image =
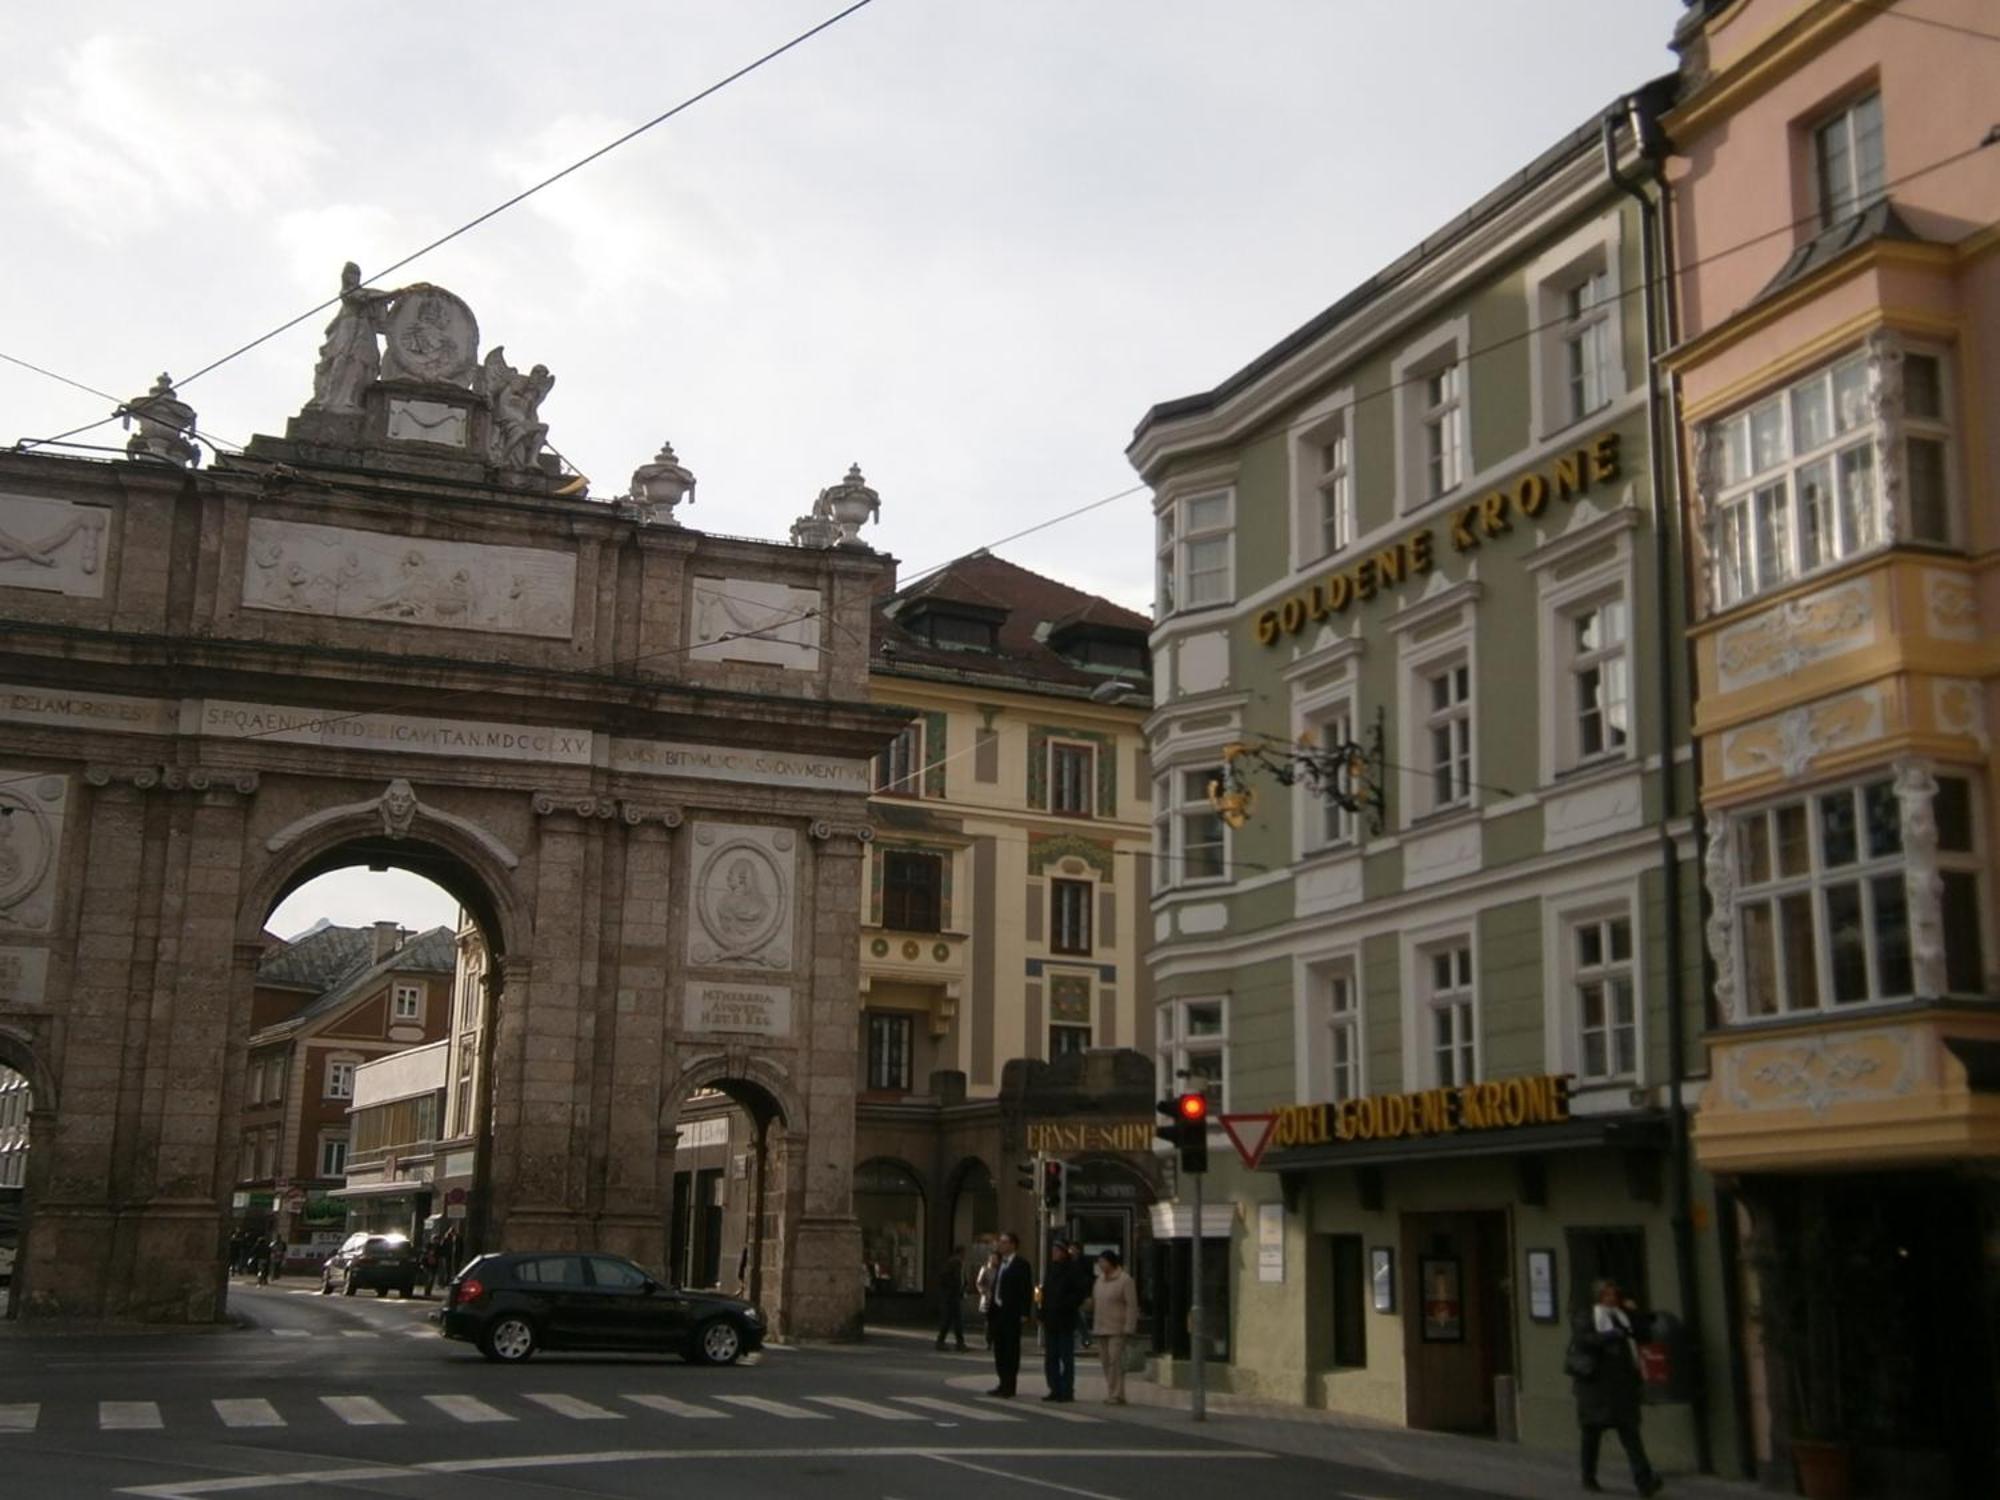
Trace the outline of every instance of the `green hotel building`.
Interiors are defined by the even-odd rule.
[[[1203,1238],[1211,1387],[1423,1427],[1569,1449],[1577,1431],[1563,1359],[1570,1318],[1604,1275],[1663,1318],[1649,1359],[1648,1443],[1668,1470],[1733,1466],[1727,1345],[1735,1209],[1692,1167],[1687,1141],[1707,1022],[1671,415],[1652,368],[1661,340],[1654,86],[1616,104],[1213,390],[1155,405],[1139,425],[1128,456],[1155,494],[1158,580],[1148,747],[1154,780],[1153,1017],[1163,1093],[1204,1088],[1218,1117],[1198,1226],[1187,1182],[1155,1211],[1155,1242]],[[1188,1337],[1169,1313],[1155,1332],[1166,1373],[1184,1382]],[[1182,1286],[1153,1289],[1161,1306],[1187,1302],[1186,1255],[1160,1263]]]

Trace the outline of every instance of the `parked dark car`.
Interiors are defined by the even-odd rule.
[[[540,1349],[678,1353],[692,1362],[727,1365],[762,1346],[765,1329],[761,1310],[743,1299],[717,1293],[666,1286],[630,1260],[609,1254],[517,1251],[481,1255],[462,1268],[447,1290],[445,1307],[432,1315],[446,1337],[474,1342],[489,1360],[519,1363]]]
[[[419,1258],[411,1240],[400,1234],[358,1232],[349,1236],[321,1266],[321,1295],[330,1294],[336,1286],[350,1296],[363,1289],[372,1289],[380,1296],[395,1288],[407,1299],[412,1296],[420,1273]]]

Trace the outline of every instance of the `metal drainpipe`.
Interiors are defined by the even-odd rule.
[[[1693,1240],[1688,1115],[1684,1097],[1686,1066],[1681,870],[1671,826],[1679,814],[1675,746],[1674,644],[1671,639],[1672,562],[1666,543],[1681,530],[1668,502],[1665,427],[1657,355],[1663,350],[1659,313],[1659,204],[1618,168],[1617,131],[1621,115],[1627,117],[1643,152],[1658,126],[1642,96],[1631,95],[1601,122],[1601,142],[1607,181],[1639,203],[1646,363],[1649,480],[1655,513],[1654,580],[1658,633],[1658,707],[1662,767],[1661,812],[1658,828],[1668,962],[1665,971],[1668,1017],[1671,1224],[1677,1287],[1686,1329],[1695,1452],[1701,1472],[1714,1472],[1701,1349],[1701,1319]],[[1649,159],[1649,174],[1659,183],[1658,162]]]

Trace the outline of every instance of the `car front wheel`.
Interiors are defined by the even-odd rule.
[[[537,1341],[533,1326],[524,1317],[509,1315],[498,1319],[489,1327],[481,1341],[481,1350],[489,1360],[510,1363],[525,1361],[534,1353]]]
[[[320,1295],[331,1295],[332,1289],[331,1283],[323,1274],[320,1289]]]
[[[743,1354],[743,1340],[739,1329],[727,1318],[717,1318],[701,1326],[696,1335],[694,1347],[696,1357],[701,1363],[713,1365],[727,1365],[735,1363]]]
[[[351,1297],[355,1295],[358,1289],[358,1285],[354,1272],[350,1271],[343,1276],[342,1289],[343,1295]]]

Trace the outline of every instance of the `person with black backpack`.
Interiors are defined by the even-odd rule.
[[[1643,1386],[1635,1326],[1637,1306],[1623,1298],[1616,1283],[1606,1278],[1593,1284],[1594,1304],[1577,1312],[1564,1365],[1572,1380],[1581,1438],[1581,1487],[1588,1492],[1602,1492],[1596,1476],[1601,1440],[1605,1430],[1615,1431],[1627,1455],[1638,1495],[1655,1496],[1664,1484],[1649,1462],[1640,1430],[1640,1403]]]

